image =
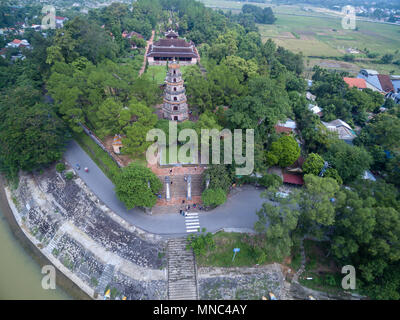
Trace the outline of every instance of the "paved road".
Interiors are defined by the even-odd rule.
[[[115,193],[113,184],[85,152],[75,141],[71,141],[64,156],[67,162],[74,167],[78,162],[82,170],[76,170],[77,173],[94,193],[112,210],[121,217],[130,223],[146,231],[167,237],[187,235],[187,231],[185,222],[185,218],[177,213],[149,215],[144,213],[141,209],[126,210],[124,204],[118,200]],[[212,211],[206,212],[199,211],[199,220],[201,228],[205,228],[210,232],[214,232],[224,228],[236,228],[249,231],[253,230],[254,224],[257,220],[256,210],[262,207],[263,199],[259,196],[262,191],[250,186],[246,186],[239,192],[229,198],[228,202]],[[83,170],[84,166],[89,168],[89,174]]]

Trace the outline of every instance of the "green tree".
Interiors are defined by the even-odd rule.
[[[395,149],[400,147],[400,119],[393,115],[385,113],[378,115],[364,128],[360,137],[360,142],[367,146],[376,144],[381,146],[387,149]]]
[[[132,163],[127,167],[123,168],[120,173],[116,175],[114,180],[117,197],[123,202],[128,210],[137,207],[153,207],[156,203],[157,199],[156,195],[162,188],[162,184],[158,177],[149,169],[141,165]]]
[[[303,165],[303,171],[305,174],[309,174],[318,175],[321,171],[324,165],[324,159],[319,155],[315,153],[310,153],[307,158]]]
[[[355,179],[360,177],[362,173],[366,170],[368,170],[372,162],[372,158],[368,152],[363,148],[350,145],[345,142],[341,140],[336,140],[328,146],[328,151],[324,154],[324,158],[337,170],[344,183],[347,183]]]
[[[227,193],[222,188],[218,188],[214,189],[209,188],[204,191],[203,192],[201,197],[202,199],[203,204],[206,206],[217,207],[215,206],[221,205],[226,202],[227,198]]]
[[[332,226],[335,220],[335,207],[334,203],[343,197],[338,184],[333,178],[323,178],[308,174],[304,176],[305,187],[301,190],[299,199],[298,200],[299,208],[301,212],[301,220],[305,232],[309,233],[321,238],[326,230],[325,227]]]
[[[153,112],[153,110],[148,107],[144,104],[140,102],[134,100],[130,102],[128,107],[130,111],[133,116],[133,121],[130,126],[125,127],[126,136],[123,140],[123,151],[129,154],[136,155],[142,154],[151,144],[151,142],[147,142],[146,139],[147,132],[152,129],[155,125],[157,121],[157,116]]]
[[[21,169],[27,171],[31,171],[35,169],[42,168],[61,158],[65,147],[68,136],[66,128],[63,122],[58,117],[50,105],[39,103],[29,106],[30,102],[25,101],[23,105],[14,105],[10,106],[4,105],[0,106],[0,168],[4,171],[11,175],[15,175]]]
[[[337,204],[336,211],[336,219],[331,248],[334,255],[339,259],[346,258],[357,252],[364,245],[373,240],[373,233],[376,223],[376,219],[375,218],[376,212],[373,207],[375,200],[371,197],[363,199],[356,192],[349,190],[345,190],[345,197]]]
[[[271,145],[267,154],[267,164],[272,166],[277,164],[282,167],[286,167],[292,164],[297,160],[300,155],[300,148],[298,144],[295,139],[291,136],[285,136],[280,137],[277,141],[271,143]]]
[[[232,177],[226,166],[221,164],[222,165],[211,165],[204,171],[203,176],[203,184],[205,185],[207,179],[211,180],[210,181],[209,188],[212,189],[216,189],[220,188],[227,192],[232,184]]]
[[[299,210],[293,210],[292,206],[288,203],[281,203],[279,207],[268,203],[263,203],[262,208],[257,213],[259,219],[255,224],[255,229],[256,231],[265,235],[265,246],[264,250],[266,255],[271,258],[280,261],[290,255],[292,244],[293,246],[292,237],[292,232],[296,229],[298,222],[299,214]]]
[[[128,124],[132,115],[132,111],[128,108],[124,108],[121,102],[117,101],[113,98],[108,98],[100,105],[96,115],[99,120],[96,124],[97,129],[98,128],[97,132],[100,138],[104,137],[111,134],[119,134],[124,127]]]

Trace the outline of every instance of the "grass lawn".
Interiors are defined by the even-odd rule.
[[[100,148],[94,141],[83,132],[81,133],[73,133],[74,138],[78,143],[92,159],[99,167],[109,179],[113,181],[114,175],[119,172],[120,168],[118,166],[105,151]]]
[[[204,256],[196,257],[197,261],[200,266],[232,267],[251,267],[257,265],[257,258],[259,255],[256,251],[262,244],[261,237],[239,233],[232,233],[218,232],[213,237],[216,247],[213,251],[209,252]],[[234,261],[232,262],[234,248],[240,248],[240,252],[237,253]],[[267,264],[273,262],[268,260],[263,263]]]
[[[160,85],[163,84],[166,76],[167,71],[167,67],[165,66],[148,66],[148,67],[144,75],[151,80],[157,81],[155,82]],[[186,68],[190,66],[181,66],[182,75],[184,75],[185,71]]]

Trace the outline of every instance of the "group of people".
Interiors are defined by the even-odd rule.
[[[191,205],[189,204],[185,206],[184,209],[180,209],[179,211],[180,215],[187,216],[187,214],[190,210],[191,209]],[[203,207],[194,203],[193,206],[193,208],[198,208],[199,211],[203,210]],[[185,200],[182,200],[182,205],[186,204],[185,203]]]

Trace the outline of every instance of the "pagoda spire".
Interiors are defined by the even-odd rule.
[[[183,121],[188,119],[188,108],[186,95],[179,63],[174,60],[168,64],[168,69],[165,81],[164,101],[163,108],[164,118],[171,120],[178,121]]]

